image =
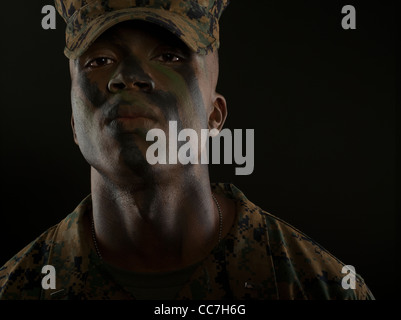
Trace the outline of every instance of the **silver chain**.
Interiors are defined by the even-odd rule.
[[[214,194],[212,192],[212,196],[216,204],[218,210],[219,216],[219,234],[218,241],[219,245],[222,239],[223,225],[223,217],[221,208],[218,201],[217,200]]]
[[[98,257],[102,260],[103,260],[101,253],[98,247],[95,231],[93,215],[92,216],[92,221],[91,228],[93,240]]]
[[[212,192],[212,197],[217,206],[219,217],[219,229],[218,242],[220,245],[221,239],[222,241],[223,223],[223,217],[220,205],[213,193]],[[103,260],[100,250],[98,246],[97,240],[96,238],[95,229],[93,215],[92,216],[91,230],[92,234],[93,240],[98,257],[102,260]]]

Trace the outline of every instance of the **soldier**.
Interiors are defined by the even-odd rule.
[[[374,299],[360,275],[355,275],[355,287],[343,287],[343,264],[311,239],[285,222],[254,205],[235,186],[228,184],[210,184],[207,164],[149,164],[145,158],[150,142],[145,138],[150,129],[159,128],[168,134],[169,121],[176,121],[179,128],[192,128],[198,133],[203,129],[222,129],[227,115],[226,99],[216,91],[218,76],[219,19],[228,4],[228,0],[163,0],[155,1],[109,0],[55,0],[57,9],[67,23],[65,55],[70,59],[72,114],[71,121],[74,139],[91,168],[91,193],[74,211],[58,224],[45,232],[6,263],[0,270],[0,298],[5,299],[317,299]],[[45,277],[41,269],[55,271]]]

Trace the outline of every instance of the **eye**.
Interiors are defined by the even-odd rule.
[[[114,63],[114,60],[111,59],[106,57],[101,57],[94,59],[90,61],[86,64],[86,67],[92,68],[96,68],[105,66]]]
[[[183,58],[182,58],[176,54],[172,53],[164,53],[157,57],[157,60],[166,63],[170,63],[179,62],[183,60]]]

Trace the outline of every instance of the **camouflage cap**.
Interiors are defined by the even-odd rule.
[[[64,53],[68,58],[74,59],[82,55],[95,40],[105,31],[118,23],[129,20],[141,20],[156,24],[167,29],[187,44],[189,48],[200,54],[206,54],[219,47],[219,19],[223,11],[227,6],[230,0],[55,0],[55,5],[59,13],[67,23],[66,32],[66,45]]]

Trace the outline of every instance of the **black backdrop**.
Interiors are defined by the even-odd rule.
[[[233,182],[255,203],[306,233],[346,264],[354,265],[378,299],[394,298],[397,294],[397,230],[395,178],[396,34],[394,6],[387,2],[373,3],[349,1],[233,1],[221,19],[221,68],[219,90],[227,99],[230,113],[225,127],[232,129],[255,129],[255,172],[250,176],[234,176],[234,166],[212,166],[211,171],[212,181]],[[41,8],[47,4],[53,4],[51,0],[25,0],[3,3],[1,26],[1,175],[2,179],[0,243],[0,265],[45,230],[65,217],[90,191],[88,166],[73,142],[70,126],[70,89],[67,59],[63,55],[65,23],[57,16],[57,30],[43,30],[41,26]],[[343,30],[341,8],[352,3],[357,11],[357,30]]]

